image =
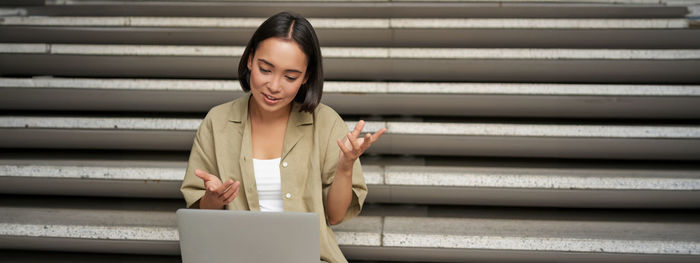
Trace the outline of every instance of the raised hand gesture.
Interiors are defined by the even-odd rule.
[[[366,133],[364,137],[358,138],[362,131],[365,125],[365,121],[360,120],[355,126],[352,132],[348,133],[344,142],[339,139],[338,138],[337,143],[340,148],[341,152],[338,164],[338,169],[345,169],[349,170],[352,169],[353,164],[367,149],[383,135],[387,128],[383,128],[374,134]]]
[[[216,176],[208,173],[199,169],[195,169],[195,175],[203,180],[205,185],[205,195],[200,200],[200,209],[222,209],[227,204],[233,201],[237,197],[240,182],[229,179],[226,183],[222,183],[220,179]]]

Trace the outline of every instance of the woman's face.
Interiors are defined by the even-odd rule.
[[[278,38],[269,38],[260,42],[255,53],[249,58],[248,65],[250,72],[250,86],[253,99],[256,107],[261,111],[271,113],[289,109],[301,85],[306,82],[307,57],[296,42],[289,40],[285,40]]]

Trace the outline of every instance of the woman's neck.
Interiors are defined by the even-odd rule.
[[[251,100],[249,104],[249,116],[251,124],[250,128],[252,139],[252,148],[253,158],[258,159],[273,159],[281,156],[283,151],[283,144],[287,125],[292,107],[291,104],[275,112],[264,111],[260,106],[255,104],[255,100]]]
[[[289,117],[292,107],[292,102],[285,107],[277,111],[271,112],[263,110],[256,102],[255,100],[251,99],[249,105],[249,113],[251,120],[258,122],[265,123],[272,123],[280,121],[286,121]]]

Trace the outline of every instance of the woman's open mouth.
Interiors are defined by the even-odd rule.
[[[276,98],[268,95],[264,93],[262,93],[264,99],[267,104],[273,105],[277,103],[281,100],[280,98]]]

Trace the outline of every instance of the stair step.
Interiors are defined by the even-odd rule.
[[[457,29],[486,29],[490,28],[505,29],[554,29],[650,29],[654,28],[669,29],[689,28],[687,18],[659,19],[609,19],[525,19],[521,18],[515,19],[441,18],[376,18],[372,19],[362,18],[308,18],[315,29],[398,29],[402,28],[425,29],[444,29],[448,28]],[[61,28],[66,26],[75,27],[170,27],[174,28],[187,27],[220,28],[243,28],[256,29],[266,18],[217,17],[213,18],[205,17],[141,17],[67,16],[5,16],[0,22],[1,26],[45,26]]]
[[[14,250],[0,249],[0,253],[4,263],[24,263],[28,262],[45,263],[89,263],[93,262],[110,263],[121,263],[125,262],[144,263],[182,263],[182,259],[179,255],[175,256],[151,255],[133,255],[125,254],[103,253],[86,253],[66,252],[48,251]]]
[[[310,18],[323,47],[338,46],[370,47],[374,46],[393,47],[524,48],[698,48],[700,31],[689,29],[688,18],[575,19],[565,18],[494,19],[484,18]],[[0,22],[0,33],[6,36],[6,41],[18,43],[132,44],[207,45],[245,45],[257,27],[265,18],[229,17],[118,17],[24,16],[5,16]]]
[[[471,258],[477,259],[512,260],[517,257],[521,260],[564,260],[569,261],[604,260],[621,260],[628,256],[633,260],[635,254],[640,257],[668,255],[670,261],[689,261],[698,255],[697,224],[681,224],[673,225],[653,223],[557,221],[537,220],[462,219],[439,218],[386,217],[384,221],[383,236],[383,247],[399,248],[390,252],[395,259],[412,260],[424,260],[432,257],[451,258],[455,260]],[[476,250],[475,255],[466,255]]]
[[[361,216],[333,228],[342,251],[351,262],[373,261],[480,262],[699,262],[700,254],[700,150],[700,73],[699,0],[552,0],[414,1],[410,0],[338,1],[141,0],[13,0],[0,4],[0,129],[0,258],[1,262],[119,262],[123,261],[180,262],[175,210],[185,206],[179,189],[196,129],[208,109],[242,96],[235,69],[252,32],[269,15],[290,9],[309,18],[317,31],[323,49],[326,77],[324,102],[340,113],[351,130],[358,119],[368,120],[366,132],[387,128],[385,136],[362,158],[364,175],[369,191]]]
[[[462,83],[360,82],[348,82],[326,81],[324,85],[323,101],[341,114],[391,115],[494,116],[549,117],[602,118],[655,118],[680,119],[700,117],[700,85],[645,85],[577,84],[497,83]],[[35,78],[0,78],[0,88],[4,95],[0,99],[0,107],[7,110],[65,110],[100,111],[146,111],[205,112],[214,106],[234,99],[244,94],[237,80],[127,79]]]
[[[55,250],[80,252],[144,254],[169,255],[179,255],[179,239],[174,208],[178,205],[184,206],[184,201],[173,202],[169,200],[163,208],[164,201],[155,201],[124,199],[116,201],[108,199],[99,200],[105,202],[116,202],[110,206],[96,211],[92,206],[96,205],[94,201],[85,201],[75,199],[78,203],[68,207],[58,202],[46,204],[38,204],[26,198],[19,197],[16,201],[22,205],[0,206],[0,248],[11,249]],[[371,246],[381,246],[381,218],[375,216],[359,217],[344,224],[333,227],[340,245]]]
[[[526,18],[531,17],[554,18],[630,18],[645,17],[654,18],[682,17],[687,14],[687,5],[693,1],[581,1],[574,3],[563,1],[456,1],[439,3],[403,1],[370,1],[366,2],[344,1],[304,1],[284,2],[198,1],[194,2],[180,1],[58,1],[46,1],[46,6],[17,8],[29,15],[87,15],[110,16],[202,16],[225,17],[229,16],[248,17],[265,17],[278,12],[292,10],[308,17],[359,17],[368,18],[401,17],[451,17],[455,18],[470,17],[509,17]]]
[[[328,47],[322,49],[324,54],[325,77],[330,80],[391,80],[430,81],[563,82],[602,83],[700,83],[700,76],[692,69],[700,67],[700,49],[671,49],[665,50],[643,49],[501,49],[391,48],[350,48]],[[234,69],[245,47],[237,46],[177,46],[155,45],[89,45],[67,44],[0,44],[0,75],[30,75],[126,77],[237,78]],[[65,67],[66,63],[74,66]]]
[[[421,160],[402,161],[413,165],[402,164],[400,160],[370,157],[363,167],[365,181],[369,189],[367,202],[394,203],[525,206],[578,207],[665,208],[700,208],[700,170],[691,167],[674,169],[658,167],[654,169],[642,167],[606,168],[593,165],[567,168],[542,168],[526,167],[506,161],[485,165],[469,165],[462,162],[456,162],[443,166],[414,165]],[[186,161],[158,161],[113,159],[81,160],[79,156],[61,154],[62,159],[40,158],[12,158],[0,159],[0,193],[36,195],[67,195],[162,198],[183,198],[179,190],[185,171]]]
[[[364,132],[374,132],[387,127],[386,135],[367,152],[384,154],[528,157],[626,159],[700,160],[700,127],[693,125],[636,125],[548,124],[412,122],[404,121],[368,121]],[[116,149],[145,150],[190,150],[194,134],[202,119],[184,118],[138,118],[118,117],[0,116],[0,135],[6,139],[0,142],[0,147],[11,148]],[[345,120],[351,130],[354,126],[355,120]]]
[[[467,29],[439,28],[422,29],[418,28],[400,29],[328,29],[320,28],[316,30],[321,45],[325,47],[338,46],[371,47],[375,46],[394,47],[480,48],[612,48],[663,49],[672,48],[687,49],[700,47],[699,30],[691,29],[512,29]],[[86,44],[145,44],[178,45],[246,45],[254,29],[202,28],[167,28],[159,27],[134,29],[116,27],[94,28],[69,27],[57,28],[42,26],[1,26],[0,33],[7,37],[3,41],[7,43],[63,43]]]
[[[562,219],[559,211],[540,213],[540,218],[517,218],[518,211],[508,217],[498,216],[499,211],[486,212],[465,208],[446,208],[441,212],[464,216],[451,217],[439,216],[381,216],[364,215],[333,228],[343,251],[349,259],[381,260],[392,256],[394,260],[441,260],[448,261],[476,259],[486,256],[492,260],[524,256],[520,259],[564,259],[576,261],[601,259],[605,261],[637,258],[688,262],[700,258],[700,234],[697,222],[689,222],[693,218],[661,217],[656,215],[631,219],[627,215],[614,219],[608,217],[620,212],[590,211],[590,215],[599,215],[598,219],[591,217]],[[6,197],[0,209],[0,247],[7,249],[60,250],[78,252],[117,253],[135,253],[165,255],[175,255],[179,253],[177,229],[172,205],[156,210],[136,210],[140,207],[159,205],[139,200],[122,200],[119,205],[130,208],[106,207],[99,211],[89,207],[100,200],[78,202],[70,206],[45,203],[27,198]]]

